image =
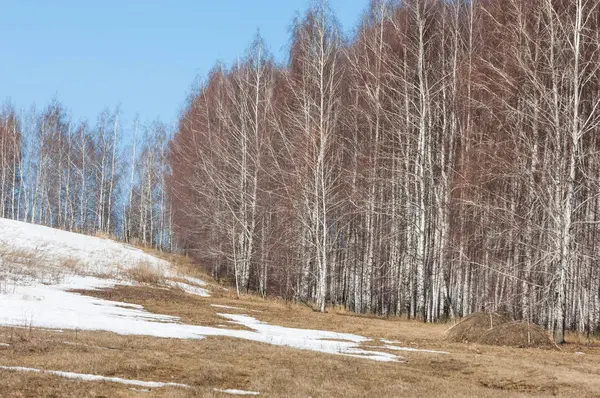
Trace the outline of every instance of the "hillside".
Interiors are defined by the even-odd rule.
[[[271,396],[387,396],[455,393],[459,395],[500,396],[506,393],[567,395],[577,391],[590,394],[600,388],[597,378],[600,349],[596,345],[574,346],[560,352],[536,349],[520,350],[499,347],[473,346],[443,341],[446,325],[429,325],[396,319],[388,320],[355,315],[336,309],[322,315],[302,306],[250,295],[238,299],[233,292],[197,272],[180,258],[162,259],[137,248],[113,241],[0,218],[0,396],[84,396],[88,395],[131,396],[148,393],[159,396],[224,396],[232,394]]]

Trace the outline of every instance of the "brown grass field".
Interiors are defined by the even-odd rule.
[[[444,332],[452,325],[362,316],[335,309],[323,314],[314,312],[308,307],[250,295],[238,299],[233,292],[214,285],[209,286],[213,297],[206,298],[190,295],[176,289],[165,289],[147,285],[84,293],[94,296],[143,305],[148,311],[179,316],[186,323],[210,326],[226,323],[217,313],[225,311],[209,304],[217,304],[242,307],[256,312],[225,310],[231,312],[246,313],[271,324],[354,333],[375,339],[400,340],[404,346],[449,351],[449,355],[418,352],[394,352],[404,357],[406,363],[382,363],[369,360],[287,348],[226,337],[208,337],[202,340],[164,339],[140,336],[122,336],[105,332],[53,331],[30,328],[0,328],[0,348],[0,366],[17,366],[92,374],[138,380],[185,383],[192,388],[169,387],[140,391],[131,390],[132,386],[106,382],[77,381],[53,375],[0,370],[0,397],[132,397],[141,396],[176,397],[230,397],[213,389],[233,388],[260,392],[263,397],[420,397],[455,396],[487,397],[520,396],[568,396],[587,397],[600,396],[600,342],[580,340],[577,336],[569,336],[569,342],[557,350],[512,348],[446,342]],[[378,340],[364,345],[379,345]],[[207,280],[207,275],[195,274]]]

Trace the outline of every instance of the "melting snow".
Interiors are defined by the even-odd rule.
[[[203,281],[175,273],[168,262],[158,259],[135,248],[106,239],[97,238],[0,218],[0,247],[18,252],[43,254],[43,266],[59,265],[66,260],[76,260],[78,265],[76,271],[89,275],[63,275],[59,280],[43,283],[35,278],[15,279],[9,289],[0,289],[0,325],[19,327],[39,327],[53,329],[100,330],[126,335],[143,335],[166,338],[193,339],[202,339],[208,336],[226,336],[275,345],[382,361],[400,361],[401,357],[391,353],[365,349],[360,345],[370,339],[353,334],[285,327],[267,324],[247,315],[219,314],[231,323],[245,326],[248,330],[240,330],[183,324],[178,317],[149,313],[142,306],[94,298],[70,291],[112,288],[116,285],[132,284],[127,281],[112,279],[103,279],[97,276],[118,277],[124,274],[115,271],[143,264],[152,266],[169,278],[184,280],[189,283],[170,281],[176,286],[190,293],[208,297],[208,291],[200,286],[207,285]],[[218,308],[243,309],[238,307],[213,305]],[[415,350],[392,346],[396,350]],[[102,376],[84,375],[86,377],[99,378]]]
[[[211,304],[211,306],[219,308],[230,309],[237,310],[241,310],[246,311],[246,309],[244,308],[231,306],[215,304]]]
[[[257,396],[261,394],[258,392],[250,391],[235,389],[220,389],[214,388],[214,392],[215,391],[228,394],[237,395],[248,395]]]
[[[400,344],[401,342],[397,340],[390,340],[384,339],[380,339],[381,342],[387,344]]]
[[[106,239],[89,236],[22,222],[0,218],[0,247],[33,253],[39,258],[43,258],[46,264],[60,265],[62,262],[76,260],[78,267],[82,267],[81,271],[88,273],[114,275],[118,269],[128,269],[144,263],[167,274],[170,270],[170,264],[131,246]]]
[[[172,286],[180,289],[189,294],[195,295],[203,297],[210,297],[209,291],[203,288],[198,287],[185,283],[177,281],[169,281],[168,283]]]
[[[251,310],[239,307],[223,305],[215,304],[211,304],[211,306],[218,308],[230,309],[235,310],[249,311],[257,313],[261,313],[263,312],[259,310],[255,310],[251,309]]]
[[[362,349],[358,346],[369,339],[357,335],[315,330],[289,328],[267,324],[247,315],[219,314],[231,322],[245,326],[252,330],[237,330],[182,324],[177,317],[150,313],[138,305],[109,301],[67,291],[71,289],[90,289],[111,287],[120,282],[90,277],[67,277],[63,283],[56,285],[39,285],[17,286],[9,293],[0,295],[0,325],[9,326],[30,326],[54,329],[103,330],[124,335],[144,335],[167,338],[201,339],[207,336],[226,336],[282,346],[364,358],[380,361],[398,361],[398,356],[388,353]]]
[[[69,289],[88,289],[112,287],[118,282],[92,277],[67,277],[68,281],[58,285],[40,285],[16,286],[11,293],[0,295],[0,324],[7,326],[32,326],[55,329],[104,330],[120,334],[145,334],[161,337],[170,337],[171,333],[164,330],[175,325],[166,322],[173,322],[178,319],[170,316],[154,314],[144,311],[142,306],[99,299],[67,291]],[[142,329],[148,327],[150,322],[153,330],[148,330],[144,333]]]
[[[86,381],[105,381],[129,385],[133,385],[141,387],[153,388],[168,387],[176,387],[189,388],[191,387],[185,384],[166,382],[167,383],[126,379],[115,377],[108,377],[97,375],[87,374],[39,369],[34,368],[20,367],[0,366],[0,370],[28,372],[50,374],[71,379],[76,379]]]
[[[199,286],[206,286],[207,284],[206,282],[197,278],[181,275],[179,278],[193,284],[195,284]]]
[[[172,269],[171,264],[132,246],[106,239],[60,230],[38,225],[0,218],[0,247],[4,253],[10,254],[14,252],[16,257],[27,255],[32,256],[40,266],[38,272],[51,274],[49,280],[43,280],[47,284],[60,283],[68,272],[122,279],[128,277],[126,270],[140,266],[146,266],[168,279],[182,279],[189,283],[167,280],[168,285],[182,289],[187,293],[206,297],[210,296],[209,291],[197,286],[206,286],[206,282],[199,279],[182,275]],[[15,284],[38,282],[42,279],[48,279],[48,274],[35,278],[24,275],[5,275],[12,286],[0,286],[0,291],[10,292]],[[111,287],[114,281],[107,281],[105,287],[94,280],[95,288]],[[70,278],[69,283],[80,284],[75,288],[87,289],[80,285],[83,281]],[[65,269],[64,263],[71,264],[73,269]],[[10,271],[0,269],[0,278],[5,273]],[[118,282],[122,285],[127,283]]]
[[[379,348],[379,349],[383,348],[391,350],[399,351],[418,352],[428,353],[443,354],[449,354],[449,352],[443,351],[432,350],[426,349],[422,349],[410,347],[406,347],[391,345],[384,345],[382,346],[367,346],[365,347],[374,348]]]
[[[396,346],[386,345],[382,347],[392,350],[400,351],[421,352],[427,353],[444,354],[449,354],[449,352],[432,350],[424,349],[420,349],[409,347],[402,347]]]

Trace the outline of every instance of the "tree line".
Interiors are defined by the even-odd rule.
[[[243,57],[230,67],[218,63],[189,100],[169,147],[169,173],[165,175],[177,243],[215,275],[232,275],[238,290],[274,294],[309,303],[324,312],[326,305],[341,305],[352,311],[406,316],[431,322],[480,311],[498,311],[552,328],[557,342],[563,342],[565,329],[591,333],[600,328],[600,269],[599,264],[600,154],[597,136],[600,119],[600,0],[405,0],[401,2],[372,0],[352,38],[345,38],[325,1],[317,2],[293,23],[287,63],[278,65],[257,36]]]
[[[0,217],[40,224],[86,234],[110,236],[159,249],[172,249],[170,208],[168,204],[165,180],[169,169],[167,158],[168,131],[166,126],[158,121],[144,126],[136,119],[132,128],[122,127],[120,109],[105,110],[99,114],[95,126],[86,121],[76,122],[62,104],[54,99],[47,107],[40,111],[33,107],[29,110],[17,111],[9,104],[4,105],[0,113]]]

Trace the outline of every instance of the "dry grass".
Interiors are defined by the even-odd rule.
[[[127,275],[133,280],[140,283],[154,285],[161,285],[165,283],[165,276],[163,271],[157,267],[152,266],[149,262],[141,262],[135,266],[131,268],[126,269]]]
[[[37,253],[20,249],[15,249],[8,247],[0,247],[0,260],[2,264],[1,274],[5,276],[18,273],[24,276],[36,277],[43,269],[44,258]]]
[[[96,231],[92,236],[97,237],[95,238],[106,239],[115,241],[119,242],[119,238],[115,235],[110,234],[103,231]]]
[[[407,354],[407,364],[388,364],[290,349],[223,337],[212,337],[199,341],[187,341],[119,336],[106,333],[74,332],[56,333],[37,331],[28,341],[17,341],[7,348],[0,348],[3,365],[15,365],[96,374],[151,381],[169,381],[193,385],[191,390],[174,388],[154,389],[153,396],[221,396],[213,388],[235,388],[259,391],[265,396],[283,397],[448,396],[485,396],[534,395],[593,396],[599,387],[597,356],[574,357],[573,353],[557,353],[535,350],[510,351],[494,348],[476,355],[463,347],[451,346],[452,355],[444,356],[415,353]],[[52,376],[0,371],[0,396],[135,396],[139,394],[120,384],[71,381]]]
[[[384,347],[379,339],[400,340],[402,346],[448,351],[449,355],[431,354],[419,352],[389,351],[404,357],[407,363],[381,363],[368,360],[294,349],[225,337],[208,337],[202,340],[163,339],[144,336],[124,336],[103,332],[87,332],[68,330],[61,333],[31,328],[0,328],[0,346],[0,365],[67,371],[150,381],[185,383],[193,387],[189,390],[173,387],[153,389],[150,394],[130,390],[130,386],[106,382],[87,382],[64,379],[54,375],[0,371],[0,397],[34,397],[38,396],[79,397],[95,396],[114,397],[154,396],[163,397],[226,397],[213,389],[234,388],[261,392],[264,397],[376,397],[471,396],[484,397],[525,396],[597,396],[600,389],[600,342],[569,334],[567,344],[555,351],[532,348],[522,349],[448,342],[444,333],[448,326],[396,319],[386,319],[353,314],[340,309],[331,309],[325,314],[312,311],[305,306],[253,295],[236,296],[234,290],[226,290],[210,280],[207,275],[191,266],[186,259],[158,253],[161,257],[176,264],[178,270],[208,282],[212,297],[205,298],[158,286],[118,286],[113,289],[79,292],[101,298],[143,305],[148,311],[177,316],[189,324],[216,326],[227,322],[218,313],[244,313],[275,325],[328,330],[358,334],[375,339],[362,345]],[[156,281],[143,268],[134,280]],[[211,304],[239,307],[243,310],[215,308]],[[244,328],[239,325],[227,324],[231,328]]]
[[[231,291],[221,291],[218,297],[205,298],[189,295],[175,289],[124,286],[113,289],[86,293],[94,296],[144,305],[150,311],[180,316],[187,323],[215,326],[224,322],[217,312],[245,313],[274,324],[295,327],[313,328],[362,334],[368,337],[400,340],[404,346],[446,350],[450,355],[431,354],[416,352],[396,352],[406,359],[406,363],[383,363],[281,347],[224,337],[208,337],[203,340],[162,339],[142,336],[123,336],[102,332],[66,331],[62,333],[32,329],[0,329],[0,342],[9,343],[9,347],[0,346],[0,365],[29,367],[113,376],[140,380],[184,383],[193,386],[191,390],[170,387],[152,390],[152,396],[186,397],[191,396],[227,396],[212,390],[216,388],[235,388],[262,392],[265,397],[464,396],[594,396],[600,389],[600,345],[596,342],[569,344],[556,351],[448,343],[444,338],[445,325],[430,325],[414,321],[359,316],[339,310],[324,314],[314,312],[306,307],[249,295],[238,300]],[[89,396],[126,397],[142,395],[127,386],[104,382],[84,382],[62,379],[57,376],[0,371],[0,396]],[[245,308],[239,311],[212,307],[210,303]],[[363,345],[382,345],[377,340]]]
[[[148,254],[160,259],[164,260],[170,263],[180,274],[203,280],[208,284],[212,286],[219,286],[209,274],[200,267],[192,263],[188,257],[179,254],[160,251],[150,247],[140,246],[133,246]],[[217,290],[222,290],[223,286]]]
[[[82,272],[82,265],[78,259],[63,259],[58,261],[54,258],[50,258],[38,252],[3,246],[0,249],[0,292],[7,292],[15,282],[25,280],[37,280],[43,283],[49,284],[60,283],[66,274],[76,274]]]
[[[72,274],[76,274],[81,273],[82,268],[83,270],[83,265],[79,259],[71,258],[72,259],[68,259],[62,260],[60,264],[59,263],[59,268],[67,272]]]
[[[176,316],[180,317],[182,321],[189,324],[207,326],[214,326],[226,323],[225,319],[217,315],[218,309],[209,305],[216,302],[210,299],[188,294],[179,289],[175,288],[140,286],[117,286],[111,289],[88,291],[83,291],[75,290],[75,292],[107,300],[131,303],[141,305],[150,312]],[[243,326],[231,324],[229,328],[245,329]]]

